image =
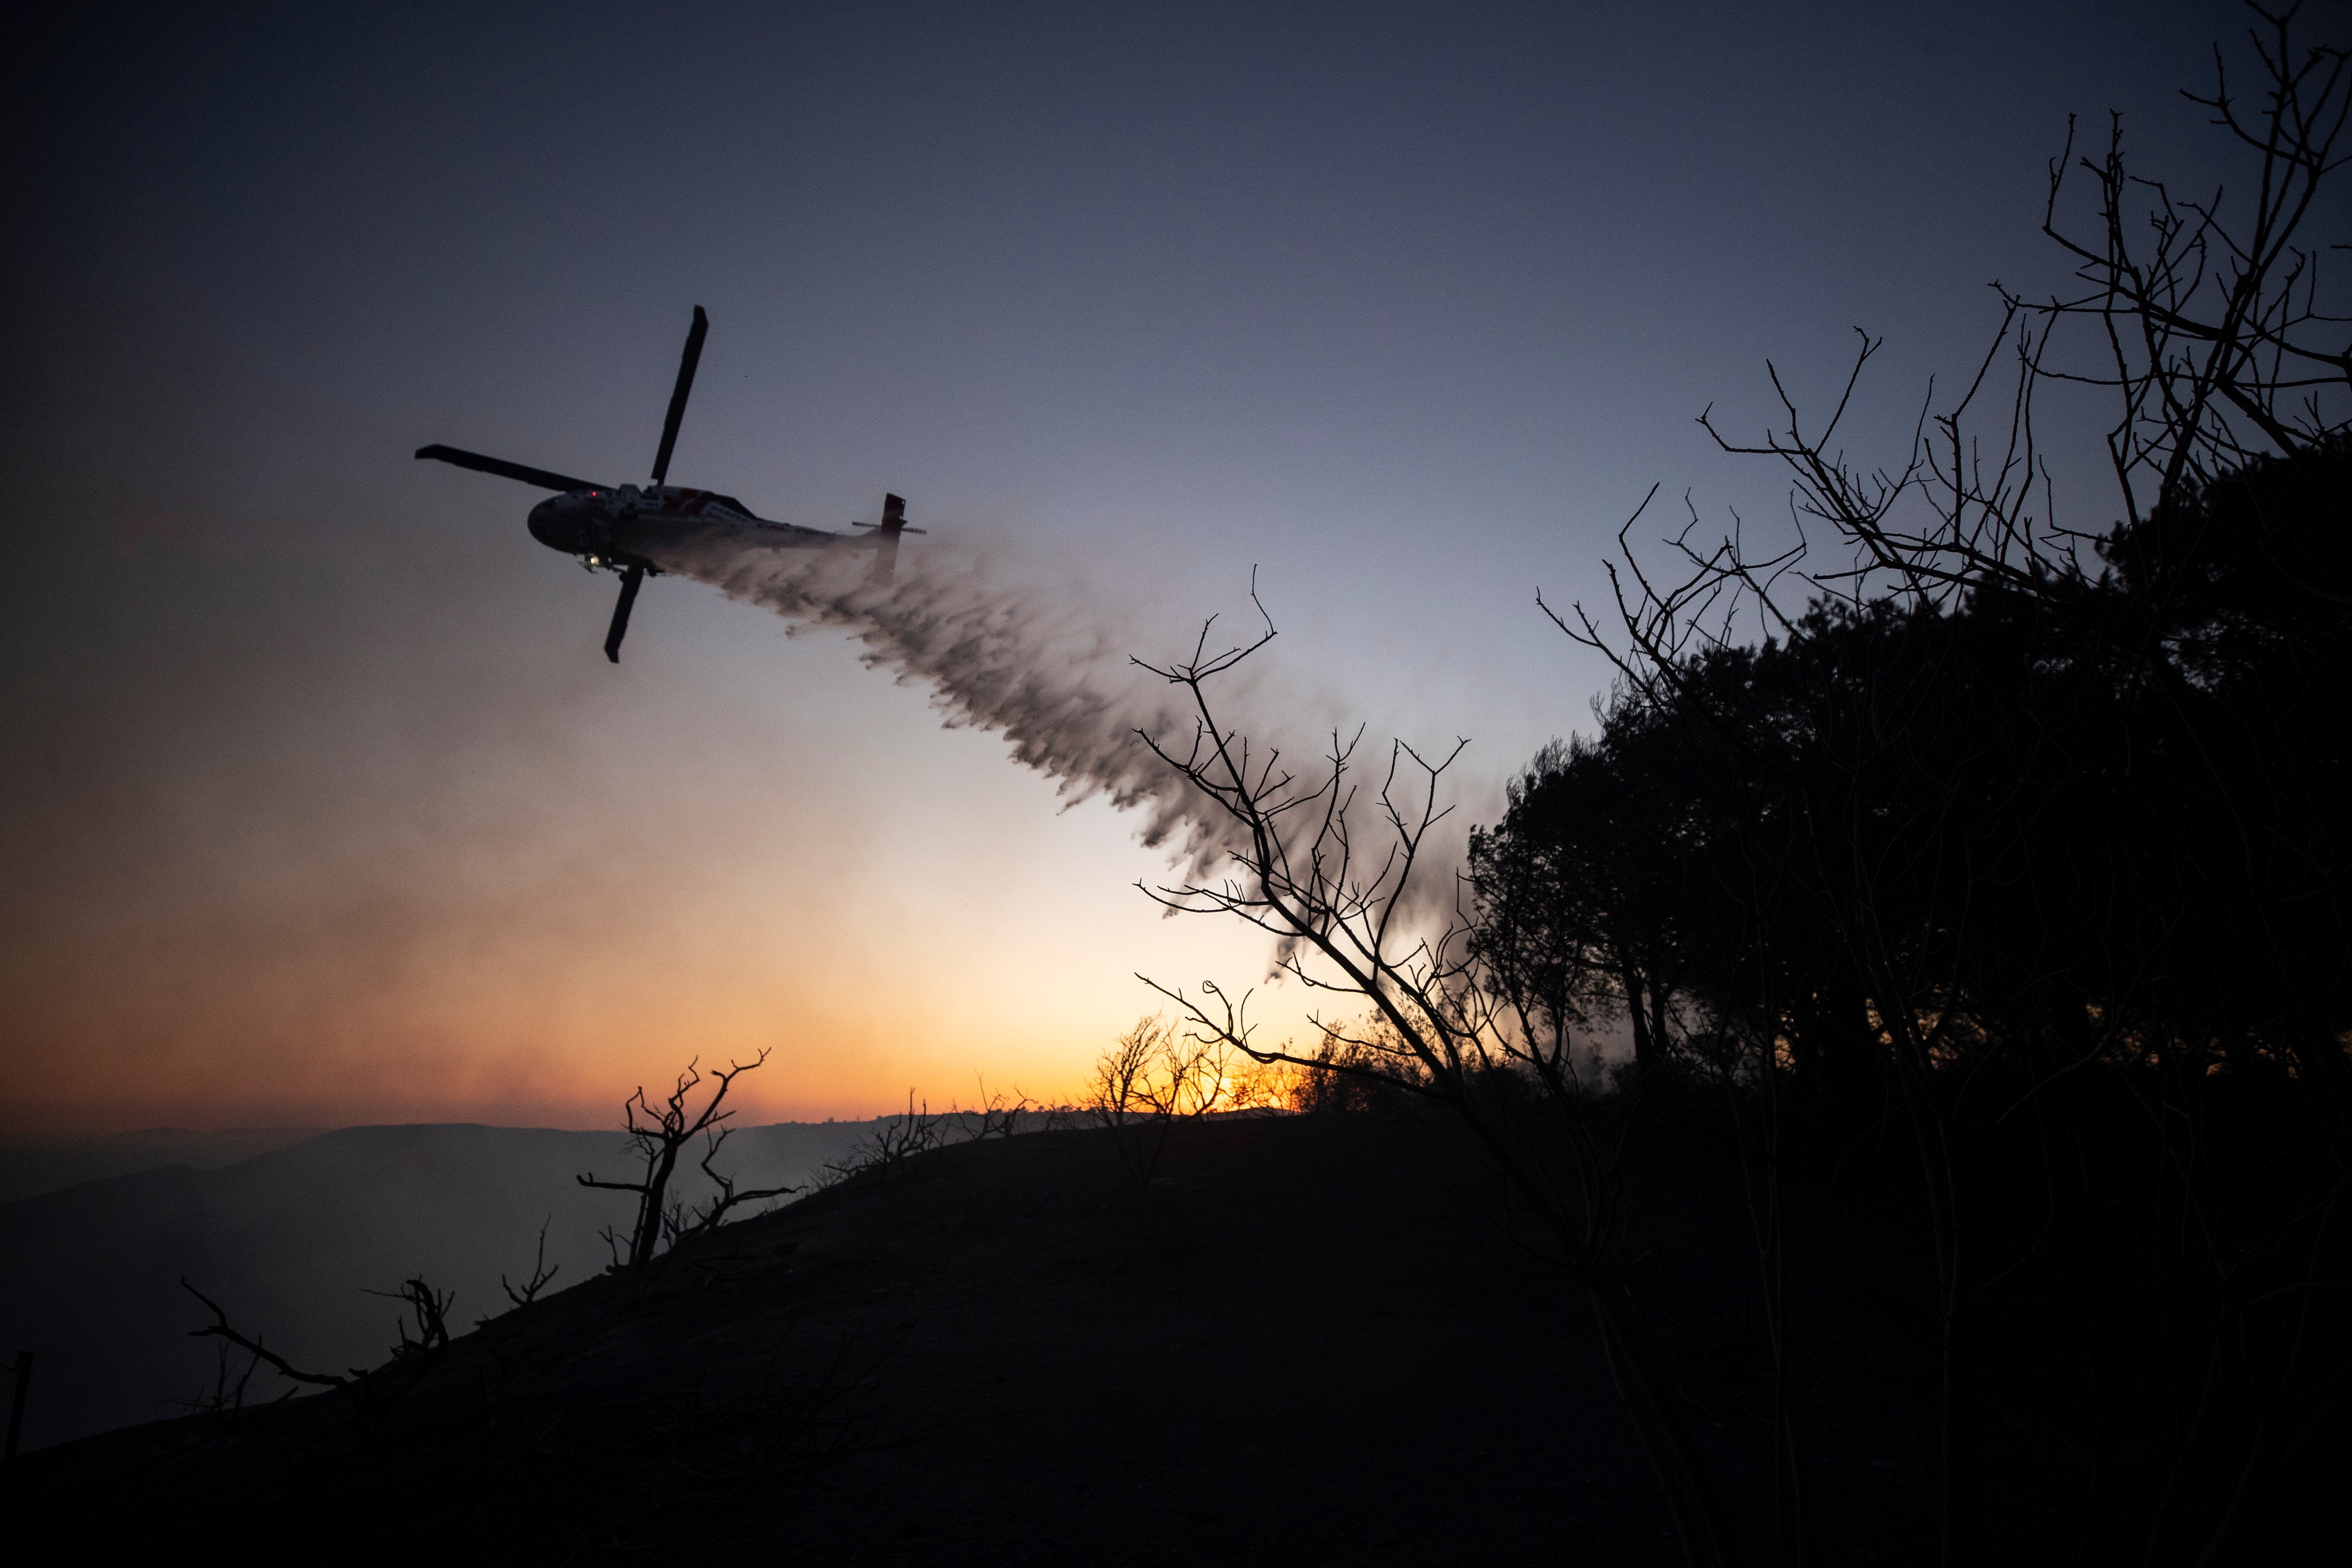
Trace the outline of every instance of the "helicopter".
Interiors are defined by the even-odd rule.
[[[696,305],[648,485],[612,486],[437,444],[419,447],[414,455],[558,491],[529,513],[528,531],[541,543],[578,558],[590,572],[609,571],[621,576],[620,593],[603,647],[608,660],[616,664],[635,599],[646,577],[663,574],[648,553],[661,547],[709,540],[730,540],[775,548],[866,547],[877,552],[866,580],[870,586],[887,586],[892,581],[899,537],[927,531],[906,525],[904,500],[887,494],[879,524],[851,523],[872,532],[845,534],[761,518],[732,496],[667,484],[671,458],[709,327],[706,310]]]

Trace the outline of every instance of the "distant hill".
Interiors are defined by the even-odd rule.
[[[212,1170],[319,1135],[326,1129],[311,1127],[203,1131],[175,1128],[149,1129],[114,1134],[50,1139],[16,1139],[0,1142],[0,1205],[79,1184],[178,1164],[198,1170]]]
[[[163,1150],[180,1163],[81,1182],[0,1205],[0,1354],[31,1349],[37,1367],[23,1439],[28,1448],[166,1414],[209,1379],[215,1363],[210,1342],[188,1339],[205,1313],[178,1285],[185,1277],[300,1366],[378,1363],[394,1339],[394,1303],[366,1295],[416,1273],[457,1294],[454,1316],[467,1324],[508,1307],[499,1278],[526,1279],[542,1222],[558,1289],[593,1276],[607,1260],[598,1230],[632,1214],[630,1195],[582,1189],[572,1178],[580,1171],[616,1179],[635,1173],[621,1134],[453,1124],[352,1128],[305,1138],[213,1169],[194,1168],[246,1139],[278,1134],[138,1134],[116,1142],[116,1160]],[[745,1127],[730,1139],[720,1164],[744,1186],[799,1184],[872,1129],[871,1121]],[[686,1172],[681,1194],[692,1201],[709,1190],[698,1172]]]

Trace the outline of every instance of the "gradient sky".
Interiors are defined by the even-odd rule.
[[[2120,110],[2146,165],[2196,186],[2220,165],[2182,84],[2205,85],[2209,40],[2242,30],[2234,6],[2137,3],[2052,6],[69,6],[11,26],[7,446],[15,604],[0,623],[0,1130],[464,1119],[601,1126],[625,1090],[686,1058],[776,1050],[747,1108],[758,1119],[871,1115],[914,1089],[938,1105],[987,1084],[1056,1099],[1150,999],[1132,973],[1249,984],[1267,956],[1244,932],[1161,918],[1131,884],[1164,872],[1128,818],[1007,763],[1001,737],[940,728],[925,692],[861,668],[851,647],[676,579],[649,585],[618,669],[597,654],[612,592],[523,532],[534,490],[409,458],[435,440],[615,481],[643,478],[692,304],[714,323],[671,476],[818,527],[874,515],[886,488],[1006,582],[1046,585],[1130,652],[1163,656],[1257,580],[1283,631],[1252,700],[1291,723],[1364,721],[1375,736],[1471,740],[1461,799],[1482,818],[1536,746],[1581,723],[1607,670],[1544,622],[1533,597],[1592,598],[1618,526],[1653,482],[1715,520],[1786,516],[1780,476],[1715,452],[1693,416],[1761,430],[1771,357],[1801,395],[1832,393],[1859,324],[1887,338],[1851,431],[1853,451],[1899,460],[1929,376],[1971,370],[1997,318],[1990,280],[2047,291],[2063,276],[2037,224],[2067,114]],[[2059,409],[2061,520],[2094,527],[2112,514],[2081,417]]]

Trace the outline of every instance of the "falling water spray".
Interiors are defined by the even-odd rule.
[[[866,664],[929,687],[948,724],[1003,732],[1014,760],[1052,778],[1071,804],[1098,796],[1142,815],[1139,837],[1195,879],[1221,871],[1240,844],[1235,825],[1141,742],[1139,731],[1188,750],[1199,720],[1187,691],[1135,663],[1135,641],[1139,628],[1103,609],[1097,595],[994,580],[973,554],[932,542],[915,569],[902,560],[896,584],[880,587],[867,581],[864,552],[767,550],[716,542],[670,552],[661,564],[784,616],[796,629],[839,628],[862,644]],[[1309,776],[1330,745],[1329,732],[1312,742],[1272,713],[1255,668],[1244,667],[1219,693],[1217,721],[1248,738],[1255,757],[1275,743]],[[1454,818],[1425,847],[1433,852],[1408,893],[1406,912],[1419,924],[1442,924],[1452,911],[1465,827]],[[1209,653],[1255,634],[1255,626],[1229,634],[1213,625]],[[1360,754],[1359,766],[1371,772],[1377,759]],[[1350,815],[1372,808],[1360,795]]]
[[[1190,737],[1196,717],[1184,693],[1133,662],[1132,630],[1075,595],[995,580],[967,552],[932,543],[919,566],[902,561],[894,584],[869,584],[863,552],[762,551],[719,543],[678,550],[663,559],[664,567],[714,585],[730,596],[764,606],[802,628],[836,628],[858,641],[867,665],[928,687],[947,724],[1003,732],[1016,761],[1052,778],[1072,804],[1099,796],[1142,815],[1141,841],[1198,868],[1222,858],[1228,826],[1137,738],[1139,731],[1163,737]]]

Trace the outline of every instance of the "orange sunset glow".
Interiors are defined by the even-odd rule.
[[[316,1558],[391,1563],[1393,1568],[1528,1563],[2134,1568],[2304,1562],[2338,1536],[2352,1463],[2352,827],[2338,801],[2352,752],[2352,5],[2338,0],[1072,5],[35,2],[1,20],[0,473],[0,1540],[26,1564]]]

